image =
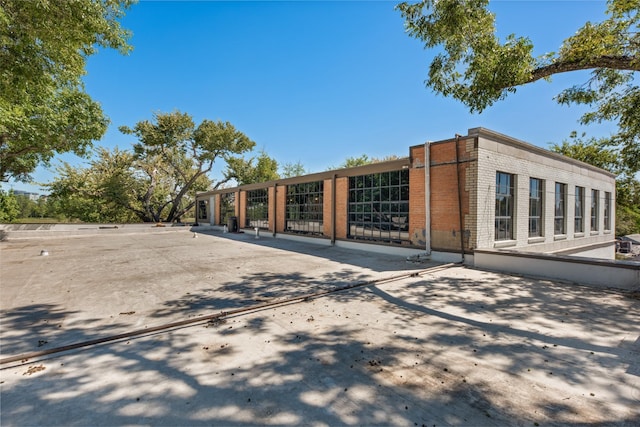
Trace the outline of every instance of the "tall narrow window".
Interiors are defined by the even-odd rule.
[[[317,181],[304,183],[288,185],[286,199],[285,226],[286,232],[293,233],[312,235],[323,235],[323,181]]]
[[[235,192],[226,193],[220,194],[220,218],[221,224],[227,224],[230,217],[235,215]]]
[[[198,214],[198,219],[202,220],[206,220],[208,216],[207,207],[207,202],[204,200],[199,200],[198,202],[198,206],[197,210]]]
[[[496,192],[495,215],[495,240],[513,240],[514,186],[514,175],[501,172],[496,172]]]
[[[604,229],[608,231],[612,230],[611,229],[611,193],[609,192],[605,192],[605,197],[604,201],[605,205],[604,214]]]
[[[246,205],[245,226],[252,228],[259,227],[257,228],[268,229],[269,224],[268,221],[268,191],[266,188],[255,190],[247,191],[246,196]]]
[[[599,191],[591,189],[591,231],[599,231],[599,220],[598,216],[599,204]]]
[[[555,182],[555,188],[554,231],[554,235],[562,235],[566,233],[566,184]]]
[[[535,178],[530,178],[529,207],[529,237],[537,237],[542,236],[542,231],[543,185],[543,180]]]
[[[575,217],[575,222],[574,233],[584,233],[584,203],[585,191],[584,187],[576,186],[575,189],[575,212],[574,219]]]

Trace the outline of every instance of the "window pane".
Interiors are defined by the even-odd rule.
[[[286,224],[285,228],[287,232],[293,233],[313,235],[323,235],[323,181],[317,181],[308,183],[295,184],[288,187],[288,192],[291,196],[287,198],[286,217]],[[354,198],[357,200],[361,195],[360,191],[350,188],[350,201]],[[350,180],[348,182],[358,185],[357,180]]]
[[[495,240],[509,240],[513,239],[513,222],[514,190],[513,186],[514,180],[514,175],[501,172],[496,172],[496,193],[495,198],[496,202],[495,211]]]
[[[349,201],[348,212],[349,223],[347,238],[383,242],[391,244],[409,244],[408,221],[409,214],[408,209],[409,190],[408,179],[408,170],[402,171],[385,172],[378,174],[373,174],[356,177],[355,182],[362,181],[364,185],[362,201],[356,202]],[[362,212],[354,217],[351,213]]]

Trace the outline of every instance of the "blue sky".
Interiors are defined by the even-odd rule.
[[[89,58],[85,80],[87,93],[100,103],[112,122],[107,133],[95,146],[130,148],[135,139],[116,130],[121,125],[133,126],[140,120],[151,119],[154,112],[182,111],[192,115],[197,124],[204,119],[229,121],[256,142],[256,150],[264,150],[281,164],[300,162],[311,172],[326,170],[352,156],[382,157],[389,155],[407,156],[409,146],[448,138],[474,127],[485,127],[545,148],[552,142],[561,142],[574,130],[584,130],[577,123],[585,108],[560,106],[552,99],[564,88],[587,81],[586,71],[555,76],[552,83],[540,82],[520,88],[516,94],[478,114],[471,114],[460,102],[437,95],[424,85],[433,51],[424,50],[421,43],[407,35],[395,1],[279,1],[239,2],[197,1],[186,2],[142,0],[128,11],[121,24],[133,32],[131,53],[127,56],[106,49]],[[602,21],[606,5],[604,1],[527,1],[505,0],[490,2],[501,38],[512,33],[532,39],[537,55],[557,50],[562,42],[588,21]],[[36,183],[51,181],[54,170],[40,167],[34,175]],[[607,135],[615,128],[607,124],[586,128],[591,136]],[[52,167],[62,161],[80,165],[85,161],[70,154],[54,159]],[[39,186],[14,183],[2,187],[39,192]],[[218,178],[225,164],[217,161],[212,178]]]

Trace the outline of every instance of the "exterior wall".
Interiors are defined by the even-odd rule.
[[[332,237],[332,200],[333,196],[332,191],[332,185],[333,179],[325,179],[323,182],[323,233],[325,237]]]
[[[614,240],[615,220],[615,177],[598,169],[496,133],[484,130],[470,129],[471,136],[474,132],[478,142],[477,202],[477,248],[498,248],[523,249],[529,252],[553,252],[577,246],[586,246]],[[513,240],[495,242],[495,183],[497,171],[514,174],[515,180],[514,236]],[[543,210],[543,237],[529,238],[528,232],[529,206],[529,177],[542,179],[544,183]],[[566,233],[560,236],[554,235],[555,182],[567,184],[566,213]],[[574,233],[575,193],[576,184],[585,188],[585,233]],[[590,193],[591,188],[599,190],[600,200],[599,231],[593,232],[589,231]],[[604,230],[604,191],[611,193],[611,230]]]
[[[607,288],[613,287],[632,291],[637,289],[640,284],[640,271],[635,262],[606,260],[568,256],[524,253],[515,251],[481,250],[475,251],[474,262],[476,267],[485,269],[526,275],[530,276],[564,280],[576,283],[592,285]]]
[[[246,204],[247,196],[247,191],[239,191],[239,197],[237,198],[238,202],[236,205],[236,214],[238,217],[238,228],[245,228],[246,220],[246,210],[247,202]]]
[[[207,201],[213,216],[213,223],[220,224],[220,194],[236,190],[235,212],[240,224],[245,224],[246,208],[246,190],[268,187],[269,201],[269,228],[274,233],[286,233],[285,225],[287,185],[313,181],[323,181],[323,238],[332,238],[332,242],[348,239],[348,218],[349,177],[389,171],[407,169],[409,173],[409,248],[431,250],[433,254],[439,253],[460,254],[462,242],[468,256],[476,249],[499,249],[523,252],[562,253],[578,256],[614,256],[608,248],[614,239],[615,219],[615,177],[605,171],[489,130],[477,128],[470,129],[467,136],[410,147],[409,157],[383,163],[327,172],[199,194],[198,199]],[[506,241],[495,241],[495,180],[497,171],[514,174],[514,239]],[[530,176],[544,180],[543,213],[543,236],[535,238],[528,237],[529,181]],[[555,182],[561,182],[567,186],[566,233],[560,236],[554,235],[554,214]],[[574,229],[575,188],[577,184],[585,189],[584,233],[576,233]],[[590,230],[590,206],[591,188],[599,191],[598,230]],[[611,193],[610,230],[604,230],[605,192]],[[429,166],[425,168],[425,146],[428,150]],[[384,243],[368,242],[364,245],[388,245]]]
[[[275,193],[276,187],[274,186],[268,188],[268,215],[269,231],[275,232],[275,228],[274,214],[276,206],[275,199]]]
[[[336,197],[335,201],[336,211],[336,239],[347,239],[347,229],[348,199],[349,187],[348,177],[336,178]]]
[[[207,218],[210,225],[214,225],[215,223],[215,216],[217,212],[217,207],[216,209],[215,201],[216,197],[212,195],[212,196],[209,197],[208,202],[207,209],[208,207]]]
[[[221,199],[219,194],[213,196],[215,201],[214,204],[215,208],[213,214],[214,214],[214,218],[213,223],[218,225],[220,224],[220,220],[221,212],[220,214],[221,203]]]
[[[276,189],[276,232],[285,232],[286,217],[285,219],[286,211],[286,195],[287,187],[283,185],[284,186],[277,186]]]
[[[465,250],[473,249],[472,231],[476,229],[475,217],[472,213],[470,200],[472,194],[475,195],[476,189],[475,164],[477,157],[473,139],[459,139],[430,144],[431,229],[432,238],[431,243],[433,250],[444,250],[461,251],[461,240],[460,233],[463,232]],[[460,214],[462,214],[463,224],[462,230],[460,230]],[[456,146],[458,151],[458,163],[456,163]],[[460,202],[457,196],[460,188]],[[473,204],[473,210],[477,209]]]
[[[425,187],[425,145],[410,147],[410,157],[411,167],[409,171],[409,207],[410,211],[409,218],[409,230],[411,245],[424,248],[427,244],[426,215],[426,203],[427,191]]]

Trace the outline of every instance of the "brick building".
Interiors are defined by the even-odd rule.
[[[450,260],[472,257],[476,249],[489,249],[552,254],[564,254],[613,259],[615,243],[615,176],[609,172],[483,128],[473,128],[465,136],[409,147],[409,157],[397,160],[202,193],[197,194],[197,215],[199,224],[262,231],[277,237],[313,238],[322,243],[349,246],[368,244],[367,249],[381,251],[393,247],[415,254],[428,253],[435,259]]]

